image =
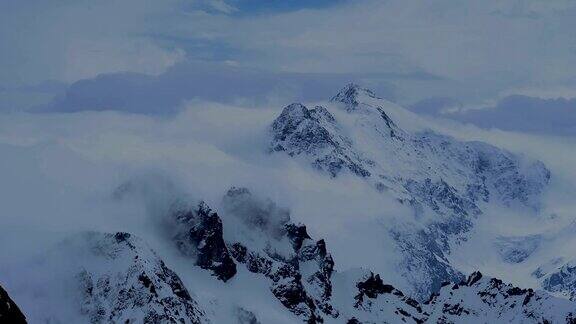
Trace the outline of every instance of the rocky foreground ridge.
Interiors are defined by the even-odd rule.
[[[211,274],[213,279],[229,284],[238,279],[237,271],[244,268],[269,286],[269,292],[294,318],[307,323],[469,323],[473,322],[552,323],[576,323],[576,303],[531,289],[522,289],[476,272],[459,282],[446,282],[424,302],[419,302],[386,282],[380,275],[363,268],[338,272],[325,241],[311,238],[304,225],[291,223],[288,211],[276,206],[272,201],[255,197],[247,188],[231,188],[222,199],[230,219],[221,217],[202,202],[183,209],[180,203],[164,216],[176,218],[183,228],[172,239],[174,246],[196,266]],[[186,288],[180,278],[144,241],[126,232],[108,233],[88,232],[71,237],[62,245],[84,255],[81,261],[77,261],[77,270],[72,278],[79,290],[79,312],[90,323],[210,323],[210,315],[197,303],[198,295]],[[241,309],[233,320],[239,323],[260,323],[253,311]],[[21,316],[13,303],[2,293],[10,306],[2,311],[3,316]],[[227,223],[237,228],[234,235],[225,235]]]

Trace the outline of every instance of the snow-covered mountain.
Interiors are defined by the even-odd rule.
[[[462,282],[444,282],[438,292],[434,293],[424,302],[418,302],[384,281],[380,276],[367,269],[355,269],[339,272],[334,269],[334,262],[324,240],[315,241],[308,234],[304,225],[291,223],[288,212],[276,206],[272,201],[255,197],[245,188],[231,188],[223,197],[226,215],[222,218],[202,202],[185,210],[180,203],[167,217],[180,217],[186,215],[187,223],[195,224],[186,232],[199,243],[182,250],[179,236],[174,237],[174,243],[186,258],[193,255],[197,266],[212,274],[212,280],[230,282],[246,280],[247,272],[268,287],[270,295],[286,309],[282,322],[333,323],[466,323],[474,322],[553,323],[574,323],[576,319],[576,303],[530,289],[521,289],[475,272]],[[93,323],[163,323],[167,322],[190,323],[220,322],[214,316],[213,304],[199,301],[202,297],[189,292],[177,274],[166,266],[165,262],[139,238],[120,232],[112,234],[90,232],[76,235],[66,240],[39,262],[34,262],[35,267],[51,269],[65,257],[74,257],[69,286],[78,289],[73,292],[78,319]],[[227,314],[230,323],[262,323],[255,313],[233,304],[234,313]],[[58,314],[47,312],[44,317],[33,314],[35,322],[64,320]],[[229,268],[245,268],[245,272],[222,272],[222,255],[226,255]],[[251,298],[255,291],[244,291],[246,298]],[[47,285],[54,288],[59,282],[51,282]],[[226,233],[221,229],[231,226]],[[213,242],[226,242],[222,246]],[[224,300],[226,296],[215,296]]]
[[[81,295],[81,312],[92,322],[126,322],[155,323],[166,322],[199,323],[203,315],[177,275],[165,265],[145,243],[127,233],[118,232],[114,234],[87,233],[78,238],[80,247],[90,256],[92,264],[84,264],[76,277]],[[65,242],[70,245],[77,242]]]
[[[333,177],[345,172],[364,178],[377,190],[393,195],[402,202],[411,205],[417,218],[421,218],[426,225],[421,231],[407,233],[402,229],[392,232],[400,250],[405,251],[404,269],[410,269],[404,275],[414,287],[414,292],[423,300],[445,280],[460,280],[463,276],[449,265],[446,255],[450,253],[450,242],[463,238],[473,225],[474,219],[480,215],[484,204],[521,205],[536,209],[539,207],[539,195],[550,180],[550,171],[540,162],[534,161],[527,164],[509,152],[481,142],[462,142],[427,129],[423,121],[405,109],[376,96],[369,91],[351,83],[331,99],[330,110],[319,106],[310,109],[300,104],[292,104],[286,107],[271,126],[270,152],[282,152],[306,162]],[[413,129],[404,129],[404,124]]]
[[[174,243],[186,258],[193,255],[198,267],[210,273],[214,281],[224,281],[228,284],[245,280],[248,274],[268,287],[270,297],[275,298],[286,310],[280,322],[335,323],[460,323],[483,322],[542,323],[576,323],[576,302],[551,296],[544,292],[518,288],[494,278],[487,278],[477,271],[461,282],[443,282],[440,289],[423,303],[411,298],[368,269],[357,268],[339,272],[334,269],[334,262],[324,240],[316,241],[309,236],[304,225],[291,223],[288,212],[276,206],[272,201],[255,197],[245,188],[231,188],[224,196],[225,216],[221,217],[202,202],[188,209],[174,208],[167,217],[186,214],[188,222],[196,224],[187,232],[200,243],[181,250],[179,243],[181,236],[174,236]],[[190,293],[176,273],[165,265],[164,261],[140,239],[129,234],[120,232],[112,234],[89,232],[76,235],[59,244],[53,252],[39,262],[34,262],[36,267],[50,269],[64,257],[74,257],[69,286],[78,289],[73,292],[78,319],[93,323],[162,323],[166,322],[195,323],[219,322],[220,318],[214,316],[215,307],[235,309],[226,317],[230,323],[263,323],[255,313],[239,306],[207,303],[196,293]],[[223,278],[220,267],[222,255],[230,257],[229,266],[239,270]],[[63,320],[57,314],[47,312],[45,317],[32,317],[36,321],[49,320],[54,321]],[[247,291],[242,292],[248,300],[256,291]],[[48,286],[53,287],[59,282],[51,282]],[[213,242],[226,242],[222,246]]]
[[[72,236],[16,268],[18,280],[10,279],[14,300],[31,322],[152,323],[441,323],[576,323],[576,266],[568,259],[538,260],[531,275],[543,290],[517,287],[463,266],[466,244],[470,244],[479,222],[494,208],[538,214],[542,208],[542,199],[552,175],[544,164],[485,143],[461,141],[443,134],[412,113],[352,83],[343,89],[328,102],[309,108],[299,102],[289,105],[268,125],[263,150],[270,163],[283,159],[341,186],[338,178],[349,177],[366,186],[376,199],[388,200],[408,211],[410,215],[383,216],[376,234],[390,244],[364,246],[352,244],[348,254],[362,254],[386,264],[387,271],[363,263],[343,265],[342,252],[336,259],[334,241],[315,234],[305,220],[313,215],[298,215],[297,220],[278,195],[274,200],[239,184],[209,199],[183,190],[164,177],[153,176],[129,179],[112,190],[110,199],[116,204],[141,202],[150,230],[130,234],[122,229],[112,232],[83,232]],[[548,237],[542,233],[520,236],[497,236],[491,244],[504,263],[522,265],[537,253]],[[4,291],[0,289],[0,300],[8,307],[0,309],[0,317],[17,308]],[[361,239],[365,232],[353,232],[351,239]],[[326,212],[321,219],[328,224],[332,216]]]
[[[532,274],[536,277],[541,280],[542,288],[550,292],[556,293],[572,300],[576,300],[576,263],[574,260],[567,262],[563,262],[563,259],[555,259],[555,260],[536,269]]]
[[[478,271],[469,276],[467,280],[459,284],[450,285],[444,285],[440,292],[432,295],[431,299],[425,303],[431,307],[431,311],[428,321],[444,323],[457,322],[484,322],[491,323],[498,322],[521,323],[576,323],[576,310],[573,303],[567,300],[552,297],[542,292],[534,291],[530,289],[520,289],[495,278],[486,278]]]
[[[167,267],[160,257],[141,239],[124,232],[111,233],[89,232],[82,232],[69,237],[52,248],[48,252],[27,264],[30,277],[26,281],[25,285],[31,285],[25,311],[30,323],[59,323],[68,321],[79,322],[104,323],[201,323],[204,315],[176,273]],[[33,273],[47,272],[45,279]]]

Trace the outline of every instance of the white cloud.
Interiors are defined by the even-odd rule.
[[[495,95],[506,88],[542,84],[557,84],[573,78],[572,72],[564,67],[576,65],[575,45],[569,30],[575,29],[576,13],[574,3],[564,2],[553,5],[538,1],[506,2],[497,1],[465,2],[441,1],[429,2],[395,1],[362,1],[320,10],[303,10],[272,15],[246,18],[198,15],[186,23],[180,22],[179,35],[193,39],[205,39],[208,34],[210,41],[224,44],[238,56],[234,58],[243,65],[300,72],[388,72],[403,73],[426,72],[456,81],[448,87],[444,87],[442,95],[460,96],[468,99],[483,99]],[[532,13],[531,19],[519,14],[502,15],[497,12],[527,11]]]
[[[1,83],[24,83],[46,79],[74,80],[105,72],[128,71],[158,74],[167,67],[182,60],[231,62],[235,65],[275,72],[368,74],[379,73],[419,75],[423,80],[416,82],[393,81],[398,89],[398,97],[404,103],[410,103],[428,96],[449,96],[469,104],[476,104],[510,89],[567,86],[575,80],[572,72],[565,67],[576,65],[575,44],[570,31],[576,28],[576,7],[572,1],[548,1],[528,0],[455,2],[447,0],[431,2],[393,0],[389,1],[364,0],[344,3],[319,9],[304,9],[282,13],[227,15],[237,10],[232,2],[217,0],[188,1],[180,0],[158,1],[116,0],[67,2],[59,7],[40,0],[26,3],[8,0],[0,12],[0,38],[7,46],[0,51]]]
[[[84,40],[82,39],[71,41],[67,44],[66,53],[66,65],[63,72],[63,78],[67,81],[74,81],[93,77],[100,74],[124,71],[138,72],[153,75],[157,75],[163,72],[169,67],[180,61],[184,58],[185,54],[181,49],[168,50],[161,48],[148,39],[125,39],[119,38],[117,39],[108,39],[100,42],[96,40]]]
[[[238,10],[237,8],[229,4],[224,0],[210,0],[206,1],[208,6],[213,9],[217,11],[225,14],[229,14],[234,12]]]
[[[575,93],[569,89],[561,89],[555,88],[551,90],[535,91],[529,88],[523,91],[515,91],[510,95],[503,97],[497,101],[478,106],[464,106],[459,102],[446,98],[440,98],[423,100],[412,106],[412,110],[421,114],[453,119],[486,128],[493,128],[539,134],[576,137],[576,98],[570,96]],[[540,96],[533,96],[518,94],[523,92],[530,94],[539,94]]]
[[[193,102],[189,108],[174,117],[158,118],[113,112],[86,112],[70,114],[0,114],[0,155],[8,155],[0,169],[0,176],[7,181],[0,182],[0,193],[3,198],[0,211],[1,246],[11,246],[6,242],[16,242],[21,235],[33,233],[39,237],[21,250],[22,254],[33,253],[46,241],[73,231],[87,229],[110,231],[124,230],[148,237],[153,230],[143,218],[141,206],[115,206],[110,197],[116,187],[134,175],[159,174],[167,176],[186,191],[207,201],[212,206],[218,209],[223,193],[232,186],[246,186],[261,196],[270,198],[291,209],[293,220],[306,222],[312,235],[325,238],[334,245],[335,257],[342,258],[341,267],[352,266],[343,256],[354,246],[345,242],[355,233],[348,231],[352,221],[358,227],[376,232],[382,228],[377,218],[385,210],[393,217],[411,213],[397,206],[395,200],[385,198],[360,179],[352,176],[332,179],[283,156],[271,156],[266,153],[267,127],[279,113],[279,109],[253,109],[203,102]],[[376,236],[357,242],[358,246],[371,240],[379,242],[383,239]],[[0,256],[9,258],[10,250],[0,248]],[[331,218],[330,224],[325,223],[328,213]],[[369,262],[382,264],[380,259]],[[11,236],[4,232],[20,233]]]
[[[570,99],[576,98],[576,89],[574,85],[570,86],[556,86],[540,85],[539,87],[535,86],[512,89],[505,90],[500,96],[502,98],[513,95],[520,95],[539,98],[544,99],[555,99],[559,98]]]
[[[183,52],[175,48],[163,48],[151,39],[145,36],[160,18],[174,13],[180,1],[174,0],[165,1],[107,0],[95,2],[83,0],[71,2],[67,1],[59,3],[44,1],[31,1],[23,2],[8,0],[0,4],[0,36],[3,46],[0,56],[0,67],[4,72],[0,79],[0,84],[20,84],[33,83],[49,79],[63,80],[69,82],[107,72],[130,71],[156,74],[183,58]]]

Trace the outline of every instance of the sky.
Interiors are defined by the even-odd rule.
[[[0,7],[0,111],[40,111],[122,110],[145,113],[173,113],[187,100],[198,99],[248,105],[285,105],[291,102],[322,99],[349,82],[356,82],[371,88],[385,97],[423,113],[474,123],[484,127],[507,128],[506,124],[494,122],[512,113],[487,108],[511,106],[498,104],[509,96],[522,95],[535,100],[564,98],[570,103],[560,112],[573,119],[576,78],[576,2],[569,0],[452,1],[374,0],[301,1],[213,0],[104,0],[100,1],[78,0],[3,0]],[[560,126],[561,134],[574,135],[574,130],[550,120],[540,132],[549,133]],[[541,101],[534,118],[547,118],[547,102]],[[490,112],[479,114],[467,112],[479,108]],[[510,130],[535,131],[519,125]]]

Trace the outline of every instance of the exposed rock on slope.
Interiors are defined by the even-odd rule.
[[[370,272],[356,280],[357,293],[354,297],[354,306],[348,313],[349,318],[348,323],[376,323],[385,321],[392,323],[423,323],[428,315],[417,301],[404,295],[401,291],[388,284],[385,284],[379,275]]]
[[[64,244],[84,250],[85,257],[79,265],[81,269],[77,274],[76,278],[81,294],[81,311],[91,323],[204,323],[203,314],[177,275],[165,265],[163,261],[141,240],[127,233],[106,234],[90,232],[74,238]]]
[[[223,201],[223,205],[227,215],[237,230],[228,239],[235,260],[246,267],[248,271],[260,274],[270,281],[270,288],[275,297],[293,313],[310,323],[322,322],[322,316],[338,317],[338,313],[330,303],[332,288],[331,278],[333,271],[334,263],[323,240],[313,241],[306,231],[306,226],[290,223],[289,215],[287,211],[276,206],[273,202],[255,197],[245,188],[232,188],[226,194]]]
[[[204,269],[211,270],[216,277],[221,280],[226,281],[233,277],[236,273],[236,266],[223,239],[223,226],[220,217],[214,212],[202,201],[196,208],[183,208],[177,204],[173,205],[170,216],[176,221],[179,231],[174,238],[178,246],[179,250],[185,254],[193,256],[196,260],[196,265]]]
[[[541,267],[534,271],[533,275],[540,279],[542,283],[542,288],[550,292],[562,295],[571,300],[576,301],[576,261],[564,262],[561,258]]]
[[[425,304],[430,313],[428,322],[447,323],[460,323],[481,322],[494,323],[498,322],[515,323],[576,323],[576,304],[564,299],[553,297],[543,292],[535,291],[531,289],[523,289],[507,284],[496,278],[486,278],[478,271],[469,276],[467,280],[458,284],[447,284]]]
[[[5,290],[0,285],[0,323],[8,323],[19,324],[26,323],[26,319],[24,315]]]
[[[530,289],[521,289],[492,278],[488,278],[477,272],[457,283],[446,283],[423,304],[383,280],[380,276],[368,270],[358,269],[338,272],[324,240],[313,240],[303,225],[291,223],[288,211],[267,199],[261,199],[244,188],[232,188],[224,195],[221,216],[214,213],[203,203],[187,212],[179,213],[183,218],[207,216],[218,220],[207,222],[186,221],[181,224],[204,224],[201,230],[193,233],[211,233],[201,235],[207,243],[185,245],[190,253],[205,255],[209,265],[216,264],[222,250],[230,254],[231,262],[237,269],[244,268],[255,276],[251,278],[265,284],[286,310],[286,319],[298,318],[304,323],[495,323],[499,322],[522,323],[575,323],[576,303]],[[123,322],[128,323],[208,323],[211,317],[200,308],[180,279],[143,241],[127,233],[106,234],[90,232],[75,236],[59,245],[58,251],[65,256],[75,256],[74,266],[79,267],[72,278],[79,292],[79,312],[91,323]],[[259,323],[258,315],[234,304],[234,320],[244,323]],[[247,279],[235,272],[221,285],[223,290],[210,297],[222,302],[226,300],[226,289],[233,289],[231,283]],[[198,263],[198,267],[215,274],[216,268]],[[248,300],[253,292],[248,289],[245,293]],[[224,247],[210,242],[225,242]]]
[[[351,317],[347,323],[565,323],[569,324],[576,323],[576,304],[567,300],[550,296],[546,293],[515,287],[498,279],[485,277],[478,271],[469,276],[466,280],[459,283],[444,283],[439,292],[434,294],[425,303],[420,303],[406,296],[400,291],[389,285],[383,283],[379,276],[371,273],[364,276],[365,280],[357,281],[358,293],[356,297],[355,309],[349,313]]]
[[[197,202],[183,193],[169,180],[165,177],[157,175],[150,175],[141,177],[136,177],[120,185],[113,193],[113,199],[124,200],[135,198],[142,199],[154,223],[159,229],[160,234],[166,236],[174,242],[180,252],[190,258],[194,264],[204,269],[210,270],[214,276],[225,282],[234,276],[236,272],[236,266],[223,239],[223,227],[221,218],[207,204],[202,201]]]
[[[311,156],[313,166],[328,173],[333,177],[346,169],[362,177],[367,177],[371,175],[366,167],[374,164],[353,149],[351,139],[341,134],[339,127],[334,118],[325,108],[318,106],[313,109],[309,109],[300,104],[296,103],[286,107],[278,118],[272,123],[273,139],[269,151],[285,151],[289,156],[307,155]]]

